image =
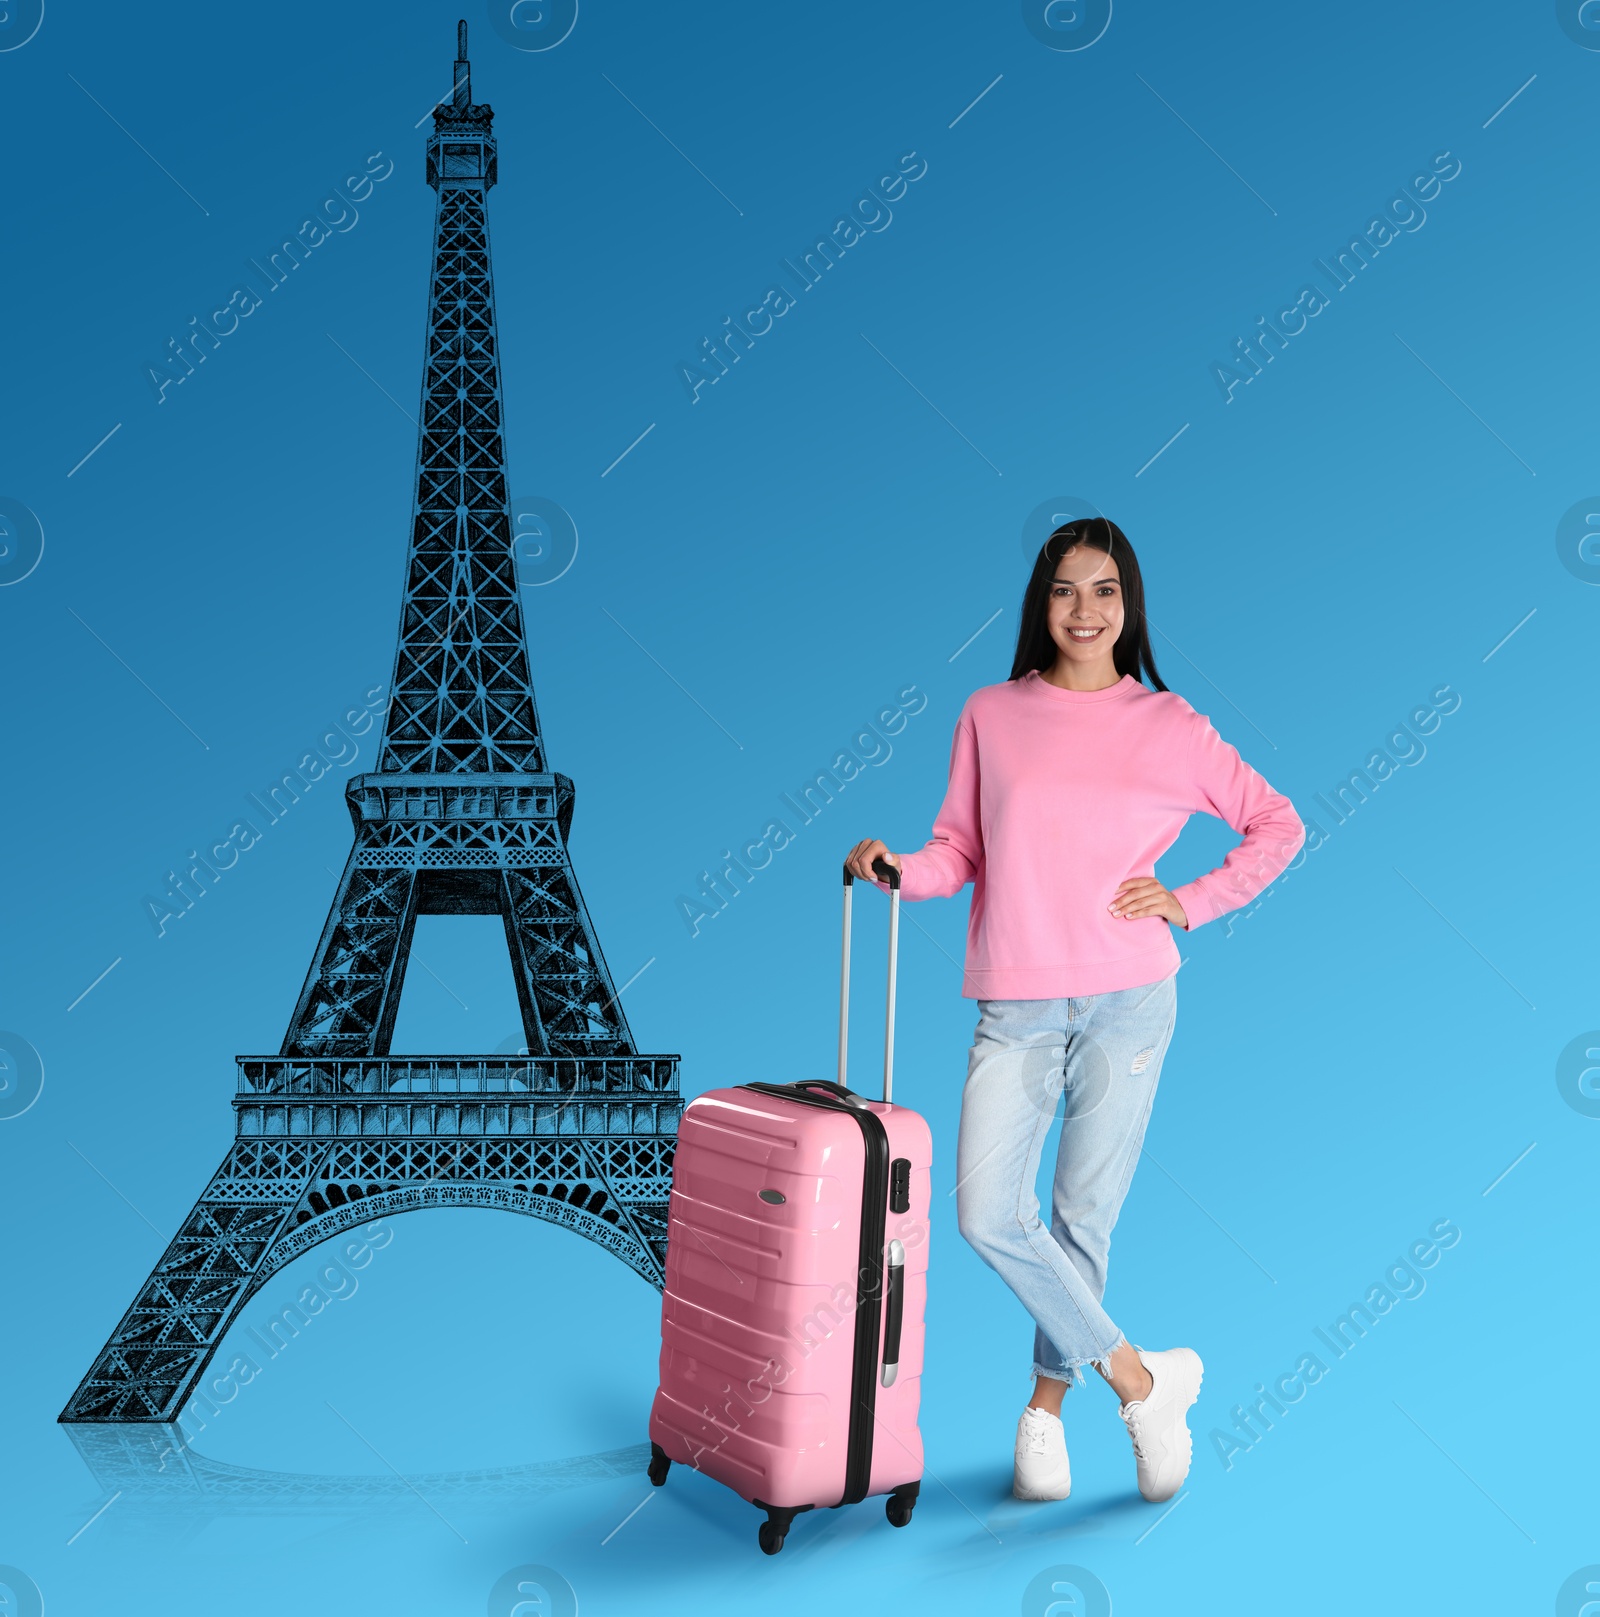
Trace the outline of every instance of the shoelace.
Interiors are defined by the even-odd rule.
[[[1023,1431],[1027,1453],[1042,1455],[1046,1452],[1048,1427],[1046,1422],[1030,1416],[1023,1421]]]
[[[1129,1432],[1136,1458],[1144,1461],[1147,1457],[1143,1442],[1142,1419],[1145,1412],[1142,1401],[1126,1409],[1124,1417]]]

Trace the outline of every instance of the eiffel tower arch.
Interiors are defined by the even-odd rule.
[[[497,167],[491,107],[472,103],[465,23],[460,23],[452,95],[435,108],[425,174],[438,195],[411,541],[390,701],[377,770],[347,782],[353,845],[279,1054],[239,1058],[235,1142],[59,1418],[71,1422],[173,1422],[197,1388],[215,1348],[252,1294],[293,1257],[357,1224],[400,1210],[451,1205],[501,1208],[540,1217],[597,1242],[657,1288],[662,1284],[672,1149],[681,1112],[676,1055],[639,1054],[568,858],[573,782],[547,768],[531,682],[507,509],[502,406],[486,205]],[[527,1057],[393,1055],[389,1046],[418,914],[498,914],[513,962]]]

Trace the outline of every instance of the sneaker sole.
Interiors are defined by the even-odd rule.
[[[1071,1484],[1069,1479],[1066,1489],[1060,1493],[1040,1490],[1022,1490],[1014,1480],[1013,1489],[1013,1498],[1028,1502],[1049,1502],[1063,1500],[1070,1497]]]

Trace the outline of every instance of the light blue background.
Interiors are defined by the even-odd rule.
[[[1143,1346],[1194,1345],[1207,1363],[1190,1485],[1168,1518],[1139,1500],[1115,1401],[1097,1386],[1070,1395],[1074,1498],[1046,1508],[1010,1500],[1010,1450],[1032,1338],[1020,1308],[959,1241],[948,1190],[973,1003],[958,996],[967,898],[906,908],[897,1097],[930,1117],[938,1153],[924,1418],[930,1476],[913,1526],[891,1532],[877,1503],[803,1518],[775,1561],[755,1550],[755,1511],[681,1469],[652,1497],[641,1472],[474,1497],[437,1474],[584,1457],[644,1442],[658,1296],[600,1250],[537,1222],[468,1211],[406,1215],[371,1263],[197,1442],[215,1461],[294,1475],[432,1473],[417,1495],[331,1506],[301,1483],[160,1510],[98,1483],[54,1418],[228,1146],[234,1055],[277,1049],[351,839],[336,770],[160,938],[143,902],[390,670],[409,509],[432,206],[417,123],[448,88],[457,6],[342,7],[321,18],[176,4],[156,12],[51,3],[35,38],[1,58],[10,235],[1,493],[36,512],[46,537],[39,567],[0,595],[6,710],[6,925],[0,1019],[43,1057],[38,1103],[0,1126],[6,1264],[0,1549],[56,1614],[377,1609],[480,1613],[508,1569],[553,1566],[587,1612],[1015,1609],[1050,1566],[1089,1568],[1120,1612],[1550,1611],[1564,1579],[1600,1555],[1592,1505],[1593,1182],[1600,1127],[1557,1092],[1557,1056],[1599,1021],[1592,945],[1596,569],[1557,557],[1557,522],[1596,491],[1593,126],[1600,56],[1570,39],[1551,4],[1354,11],[1121,6],[1090,49],[1047,49],[1013,5],[823,10],[585,6],[559,48],[516,50],[472,6],[474,96],[495,106],[501,182],[490,198],[514,493],[564,505],[581,537],[571,570],[525,595],[530,655],[552,764],[577,782],[573,860],[642,1050],[682,1052],[685,1091],[831,1070],[839,857],[861,835],[920,847],[941,797],[953,722],[967,693],[1008,673],[1030,512],[1070,495],[1113,514],[1140,551],[1162,673],[1329,837],[1249,918],[1185,938],[1178,1029],[1115,1248],[1107,1305]],[[1463,1231],[1425,1280],[1228,1471],[1206,1438],[1443,1217]],[[515,1047],[509,969],[468,922],[421,930],[401,1030],[410,1050]],[[728,909],[691,936],[676,902],[909,684],[928,705]],[[1225,403],[1208,369],[1446,150],[1462,172],[1259,377]],[[143,371],[374,151],[396,163],[359,213],[160,404]],[[691,402],[676,369],[910,150],[928,171],[728,375]],[[1344,825],[1316,806],[1442,685],[1461,705]],[[874,1083],[884,905],[862,893],[855,1078]],[[1161,867],[1170,885],[1217,865],[1233,836],[1197,819]],[[247,1319],[291,1300],[318,1257],[271,1281]]]

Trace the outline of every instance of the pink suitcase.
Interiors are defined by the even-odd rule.
[[[883,1102],[869,1102],[846,1088],[852,877],[845,870],[838,1081],[743,1085],[709,1091],[688,1104],[673,1159],[659,1380],[650,1418],[650,1480],[660,1486],[674,1461],[694,1466],[767,1512],[757,1535],[765,1553],[777,1553],[796,1514],[887,1493],[886,1514],[895,1527],[909,1523],[920,1486],[924,1457],[918,1422],[928,1247],[931,1135],[920,1114],[891,1102],[900,873],[880,860],[874,869],[891,887]]]

